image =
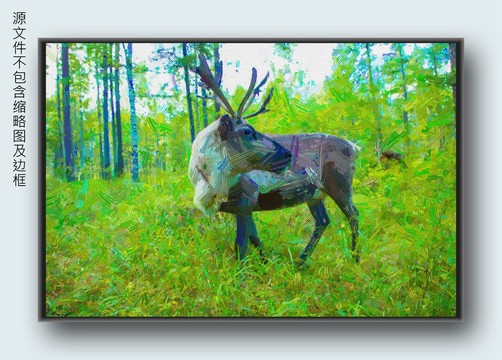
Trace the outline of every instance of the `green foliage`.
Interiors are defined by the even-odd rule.
[[[60,141],[56,96],[47,98],[47,191],[46,195],[47,283],[46,309],[48,317],[127,316],[153,316],[334,317],[453,317],[457,315],[456,192],[456,140],[455,105],[451,93],[452,77],[448,69],[447,44],[415,46],[410,53],[394,43],[382,64],[370,53],[373,86],[370,90],[366,44],[341,44],[333,50],[333,74],[316,94],[301,95],[304,73],[291,74],[289,69],[273,69],[274,76],[265,93],[274,87],[274,95],[268,107],[271,111],[250,120],[258,130],[267,133],[323,132],[347,138],[361,146],[354,182],[354,201],[360,212],[361,263],[355,264],[350,253],[350,229],[342,213],[331,200],[325,201],[331,221],[306,268],[300,271],[293,265],[310,237],[314,224],[306,206],[255,214],[255,220],[269,260],[264,265],[254,249],[241,265],[234,255],[235,220],[228,214],[217,214],[215,218],[205,218],[192,204],[193,190],[186,173],[191,149],[188,117],[181,91],[160,91],[167,97],[138,99],[139,106],[148,109],[138,114],[140,183],[133,183],[129,175],[109,180],[99,179],[99,135],[102,124],[96,105],[86,94],[95,90],[85,76],[92,76],[93,62],[105,51],[98,46],[86,48],[93,57],[75,74],[72,104],[77,108],[73,120],[85,144],[87,162],[80,172],[80,181],[67,183],[55,163]],[[380,160],[375,154],[377,130],[381,135],[380,147],[405,154],[402,162]],[[137,64],[134,74],[138,89],[149,95],[148,70]],[[122,108],[124,149],[132,148],[128,108]],[[197,49],[210,55],[203,44],[191,45],[191,54]],[[232,99],[239,101],[246,89],[238,88]],[[276,45],[276,51],[291,51],[291,46]],[[208,108],[210,121],[216,116],[212,104]],[[195,59],[177,59],[177,66]],[[408,111],[408,124],[403,123],[403,111]],[[248,112],[256,111],[261,104],[253,104]],[[126,168],[130,168],[130,156],[125,156]],[[408,95],[404,97],[403,86],[407,86]],[[407,78],[400,76],[403,68]]]

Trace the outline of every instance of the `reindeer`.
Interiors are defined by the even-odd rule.
[[[194,203],[206,214],[218,211],[236,215],[237,227],[235,246],[237,257],[242,260],[246,257],[249,241],[257,248],[264,260],[263,248],[252,216],[252,212],[280,209],[306,203],[315,221],[315,228],[310,240],[301,254],[297,265],[301,267],[313,252],[329,221],[324,201],[327,196],[333,199],[346,217],[350,225],[352,237],[352,250],[357,263],[359,259],[359,252],[355,250],[358,231],[358,211],[352,202],[352,182],[355,169],[354,162],[359,148],[348,140],[325,134],[264,135],[257,132],[246,120],[268,111],[267,106],[273,93],[273,89],[268,93],[259,110],[249,115],[243,116],[268,78],[268,73],[256,87],[256,69],[252,69],[251,83],[237,111],[234,111],[220,89],[220,79],[214,79],[204,56],[199,55],[200,65],[194,70],[200,77],[202,84],[213,91],[214,97],[227,113],[200,133],[194,141],[189,169],[190,178],[195,188]],[[264,146],[273,150],[261,158],[251,155]],[[207,210],[209,205],[213,211]]]

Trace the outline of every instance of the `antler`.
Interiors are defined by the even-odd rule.
[[[215,95],[216,99],[225,110],[235,119],[235,113],[227,99],[225,97],[219,86],[221,81],[221,76],[218,81],[215,79],[211,71],[203,54],[199,54],[200,65],[193,70],[199,75],[201,80],[208,88],[212,90]]]
[[[269,111],[266,107],[270,101],[273,94],[273,88],[272,88],[262,104],[262,105],[259,110],[253,113],[243,117],[243,119],[247,119]]]
[[[256,87],[253,91],[253,95],[252,96],[242,111],[241,115],[250,107],[254,100],[257,95],[259,95],[260,91],[261,91],[260,88],[265,84],[268,79],[269,75],[269,73],[268,71],[266,75],[264,78]]]
[[[231,117],[237,120],[241,119],[247,119],[269,111],[266,107],[270,101],[273,93],[273,88],[269,93],[263,102],[261,108],[257,111],[251,114],[242,117],[242,115],[251,105],[257,95],[259,95],[261,87],[265,84],[269,76],[268,72],[262,81],[255,87],[257,76],[257,71],[253,66],[252,71],[251,81],[247,91],[242,101],[239,106],[237,113],[235,113],[230,104],[224,95],[220,88],[223,70],[221,61],[217,64],[221,69],[216,80],[215,79],[208,65],[205,57],[203,54],[199,54],[200,65],[192,70],[200,76],[201,83],[200,84],[208,89],[212,90],[215,96],[213,98],[207,97],[219,102],[222,107],[228,112]]]
[[[253,91],[253,89],[256,83],[257,76],[257,72],[255,68],[253,66],[252,71],[251,81],[248,89],[238,109],[237,115],[237,119],[240,119],[244,110],[244,108],[249,97]]]

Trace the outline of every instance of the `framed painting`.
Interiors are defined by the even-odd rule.
[[[463,40],[456,39],[250,40],[183,39],[159,40],[109,39],[40,39],[41,164],[45,172],[41,181],[40,319],[247,319],[251,318],[310,319],[461,319],[461,243],[459,215]]]

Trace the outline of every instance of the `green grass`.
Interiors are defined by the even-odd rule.
[[[442,170],[453,166],[445,155],[433,154],[434,161],[423,157],[407,164],[409,168],[372,164],[365,159],[359,160],[354,186],[355,203],[360,212],[360,229],[361,263],[356,265],[349,252],[350,236],[349,226],[332,200],[326,201],[331,222],[305,269],[297,270],[294,264],[313,231],[313,221],[306,206],[255,214],[258,231],[266,249],[268,262],[262,263],[255,249],[250,247],[250,255],[241,265],[234,255],[235,220],[231,215],[219,214],[214,218],[205,218],[192,204],[193,190],[183,169],[173,173],[160,171],[153,175],[143,176],[140,185],[127,180],[87,180],[68,184],[47,177],[46,311],[48,317],[124,316],[129,317],[362,317],[456,317],[455,171]]]

